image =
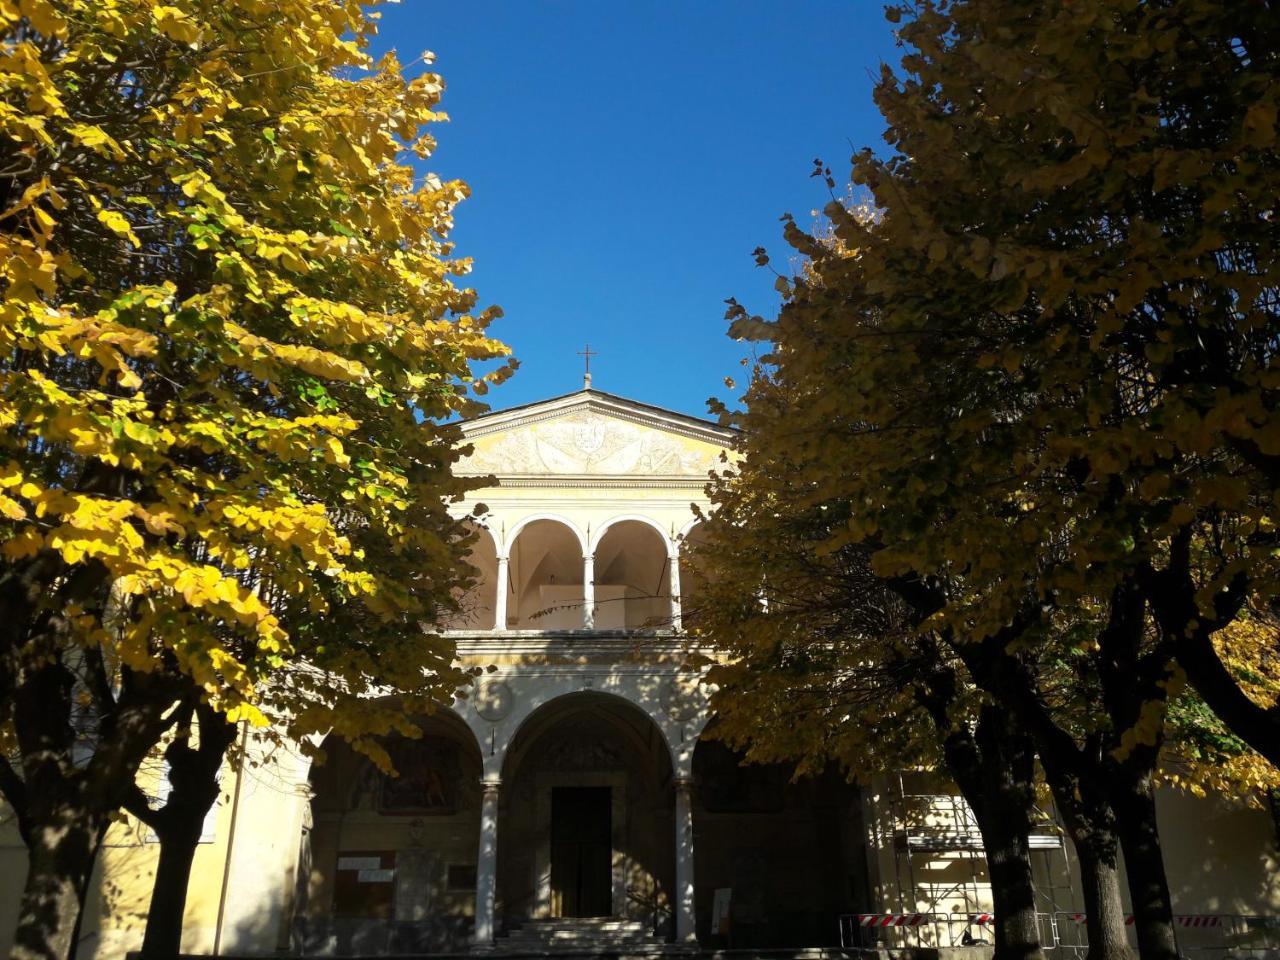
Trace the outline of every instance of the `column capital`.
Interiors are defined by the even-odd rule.
[[[687,777],[674,777],[673,782],[675,787],[680,790],[684,790],[691,789],[694,784],[694,779],[691,775]]]
[[[481,786],[484,793],[495,793],[499,791],[502,783],[501,779],[481,779]]]

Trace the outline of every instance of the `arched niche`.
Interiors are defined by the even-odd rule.
[[[626,518],[611,522],[598,539],[594,555],[594,624],[597,629],[652,629],[670,627],[672,615],[668,540],[648,521]]]
[[[581,629],[583,625],[583,557],[582,542],[577,533],[564,522],[553,519],[536,519],[522,526],[516,534],[510,548],[507,628],[512,629],[545,630]]]
[[[393,736],[383,742],[396,768],[396,775],[387,774],[335,735],[326,739],[321,749],[325,760],[312,765],[310,774],[312,827],[302,849],[294,926],[295,938],[304,953],[319,955],[466,951],[473,927],[480,806],[481,750],[470,728],[453,711],[443,710],[418,721],[422,737]]]
[[[462,523],[474,539],[464,558],[473,571],[473,582],[468,588],[455,590],[454,597],[460,608],[444,622],[445,629],[464,630],[488,630],[501,626],[494,623],[498,585],[498,555],[496,541],[491,531],[475,521],[467,520]]]
[[[529,920],[562,917],[611,917],[642,922],[655,936],[669,937],[672,929],[671,895],[674,882],[673,816],[674,800],[671,754],[664,734],[642,709],[619,696],[584,690],[560,696],[533,710],[509,744],[503,763],[498,852],[499,899],[504,905],[504,923],[509,927]]]

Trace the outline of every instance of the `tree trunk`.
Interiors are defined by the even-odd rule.
[[[1176,960],[1178,953],[1172,918],[1172,905],[1157,826],[1154,792],[1149,778],[1144,778],[1137,783],[1119,787],[1114,794],[1118,828],[1124,859],[1140,957],[1144,960]]]
[[[21,899],[11,960],[69,960],[74,957],[76,932],[95,858],[97,845],[105,821],[79,804],[62,802],[49,811],[29,811],[32,843],[28,848],[28,874]]]
[[[993,707],[985,707],[976,731],[982,759],[983,812],[978,817],[991,882],[995,923],[995,960],[1043,960],[1036,912],[1029,837],[1033,825],[1035,762],[1034,750],[1029,740],[1017,732],[1008,713]]]
[[[85,907],[94,868],[108,829],[110,825],[109,821],[104,821],[99,827],[95,837],[88,871],[84,872],[79,894],[80,906],[71,937],[72,948],[67,960],[75,960],[78,947],[83,935],[83,927]]]
[[[996,960],[1027,960],[1043,958],[1036,915],[1027,829],[1016,817],[1008,818],[995,815],[979,818],[992,890]]]
[[[187,828],[186,824],[166,832],[161,838],[159,855],[141,952],[142,958],[172,958],[180,953],[185,908],[192,865],[199,841],[203,814],[194,831]]]
[[[1086,960],[1133,960],[1134,954],[1129,945],[1119,875],[1120,846],[1114,811],[1105,796],[1087,781],[1074,776],[1051,757],[1042,758],[1047,780],[1073,844],[1080,867],[1088,951]]]
[[[1119,874],[1116,841],[1113,835],[1108,843],[1105,839],[1094,836],[1073,840],[1081,873],[1082,889],[1085,907],[1086,931],[1089,948],[1085,960],[1132,960],[1134,954],[1128,942]]]
[[[160,855],[147,917],[141,956],[158,960],[176,956],[180,951],[186,900],[192,865],[206,817],[216,802],[219,790],[217,775],[227,751],[234,741],[237,727],[205,703],[193,707],[198,723],[199,747],[190,747],[190,721],[165,751],[171,790],[164,807],[158,811],[130,809],[151,825],[160,842]]]
[[[1034,753],[1030,741],[1017,731],[1012,717],[1003,709],[989,705],[983,708],[972,736],[964,729],[951,729],[943,745],[948,769],[975,815],[980,830],[991,879],[994,917],[995,960],[1043,960],[1036,917],[1028,837],[1032,826],[1034,794]]]

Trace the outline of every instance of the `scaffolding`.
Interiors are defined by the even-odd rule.
[[[899,908],[910,913],[982,916],[992,910],[990,885],[981,833],[973,810],[958,792],[942,792],[922,774],[900,774],[890,783],[889,819],[891,823],[896,887]],[[1051,928],[1042,932],[1055,943],[1054,915],[1074,908],[1070,869],[1056,810],[1038,810],[1038,824],[1029,837],[1037,911],[1045,916]],[[984,930],[977,927],[965,933],[979,943]],[[919,790],[908,788],[924,782]]]

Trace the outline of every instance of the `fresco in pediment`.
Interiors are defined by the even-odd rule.
[[[719,462],[720,446],[621,419],[583,410],[474,439],[474,453],[458,463],[459,472],[506,475],[568,474],[573,475],[618,475],[703,476]]]

